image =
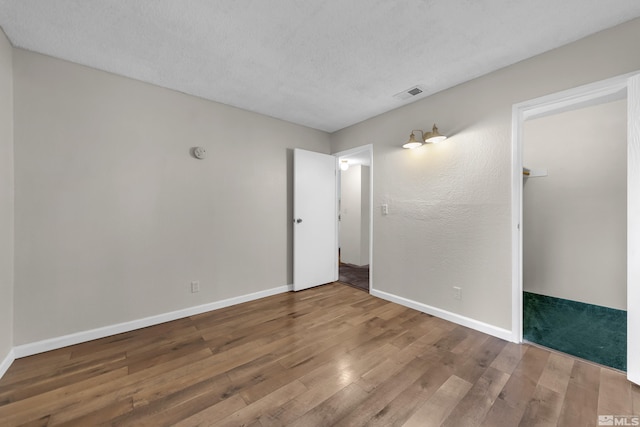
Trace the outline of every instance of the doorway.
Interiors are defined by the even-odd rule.
[[[522,156],[525,167],[523,174],[523,338],[527,341],[626,372],[626,265],[627,123],[626,91],[622,99],[604,102],[525,121]]]
[[[513,143],[512,150],[512,308],[512,333],[514,342],[523,342],[523,240],[522,231],[523,215],[523,155],[524,121],[550,115],[558,112],[574,110],[589,105],[595,105],[627,96],[627,268],[627,378],[636,384],[640,383],[640,302],[640,264],[637,259],[640,255],[640,73],[631,73],[513,105],[512,116]],[[607,149],[604,140],[602,149]]]
[[[371,291],[371,270],[372,190],[372,146],[368,145],[335,154],[338,160],[339,167],[338,182],[339,238],[339,281],[367,292]]]

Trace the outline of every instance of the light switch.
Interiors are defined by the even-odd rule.
[[[389,213],[389,208],[388,204],[383,204],[381,205],[382,211],[382,215],[388,215]]]

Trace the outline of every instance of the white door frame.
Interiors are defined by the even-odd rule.
[[[628,151],[627,162],[628,166],[627,177],[627,374],[629,380],[640,384],[640,326],[640,304],[640,73],[634,72],[516,104],[512,107],[512,341],[519,343],[523,340],[522,321],[522,294],[523,290],[522,259],[522,214],[523,165],[522,158],[523,130],[525,120],[622,98],[626,92],[627,102],[627,137]]]
[[[366,144],[368,145],[361,146],[332,154],[337,158],[354,155],[354,154],[367,153],[370,159],[369,180],[369,199],[370,197],[369,204],[369,257],[369,293],[371,293],[373,289],[373,244],[374,244],[373,237],[373,161],[373,144]],[[337,196],[339,195],[339,191],[336,192]],[[338,237],[338,243],[339,241],[339,235]]]

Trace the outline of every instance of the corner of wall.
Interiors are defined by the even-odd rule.
[[[0,378],[4,374],[14,360],[13,346],[14,330],[13,314],[14,290],[14,148],[13,83],[13,47],[0,27]]]
[[[14,361],[15,359],[15,354],[13,349],[10,349],[8,353],[5,358],[1,361],[0,362],[0,379],[2,378]]]

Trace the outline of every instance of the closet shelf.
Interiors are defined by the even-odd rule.
[[[547,176],[548,174],[547,169],[531,169],[524,167],[523,168],[523,174],[524,178],[543,177]]]

